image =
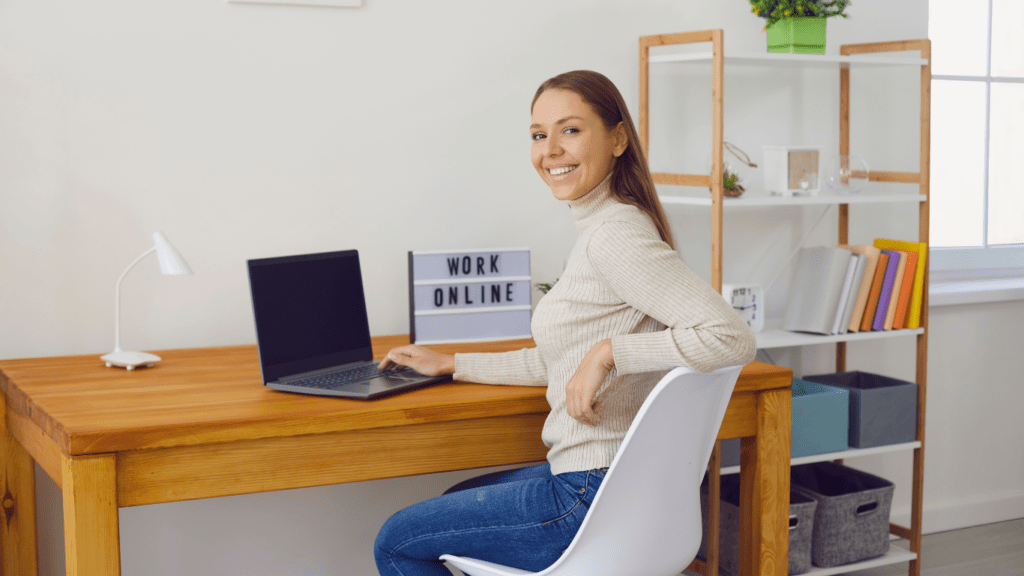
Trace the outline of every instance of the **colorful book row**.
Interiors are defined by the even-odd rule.
[[[806,248],[801,249],[798,266],[791,291],[783,327],[787,330],[823,334],[844,334],[848,332],[877,331],[920,327],[927,244],[876,238],[872,246],[865,245]]]

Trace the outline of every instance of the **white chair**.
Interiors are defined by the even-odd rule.
[[[695,559],[700,544],[702,529],[699,488],[730,398],[742,367],[728,367],[709,373],[700,373],[681,367],[671,371],[657,384],[639,410],[576,536],[559,559],[547,569],[536,573],[475,559],[448,555],[440,557],[470,576],[677,576]]]

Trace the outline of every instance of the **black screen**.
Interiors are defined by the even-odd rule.
[[[264,379],[268,383],[283,376],[329,367],[354,361],[373,359],[357,250],[250,260],[248,266],[259,353]]]

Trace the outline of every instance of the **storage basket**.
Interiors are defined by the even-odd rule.
[[[811,555],[814,566],[826,568],[855,562],[883,555],[889,550],[889,518],[894,485],[885,479],[831,462],[820,462],[791,468],[791,490],[818,501],[814,518]]]
[[[795,378],[792,385],[792,420],[791,457],[799,457],[845,451],[848,447],[849,409],[850,393],[848,389]],[[722,442],[722,451],[721,460],[722,466],[735,466],[740,464],[740,439],[730,439]]]
[[[917,428],[917,384],[880,375],[856,371],[802,377],[806,380],[843,388],[849,390],[849,446],[855,448],[865,448],[916,441]]]
[[[719,544],[719,573],[730,576],[738,576],[739,546],[739,474],[721,476],[721,490]],[[815,500],[796,492],[791,492],[790,497],[788,575],[805,574],[811,567],[811,550],[814,518],[817,505]],[[707,476],[701,486],[702,521],[703,525],[701,546],[698,554],[699,558],[707,560],[707,529],[709,504]]]

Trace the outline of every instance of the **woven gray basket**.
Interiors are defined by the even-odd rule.
[[[739,542],[738,534],[740,518],[739,509],[739,475],[727,475],[721,477],[721,491],[719,545],[719,573],[726,576],[738,576]],[[810,570],[813,523],[817,501],[791,491],[790,500],[788,575],[802,574]],[[709,502],[708,497],[707,477],[701,487],[702,522],[703,526],[702,539],[698,557],[704,561],[707,557],[707,530]]]
[[[812,561],[815,566],[826,568],[855,562],[883,555],[889,550],[889,518],[894,485],[883,478],[830,462],[821,462],[791,468],[791,489],[817,501],[813,526],[812,549]]]

